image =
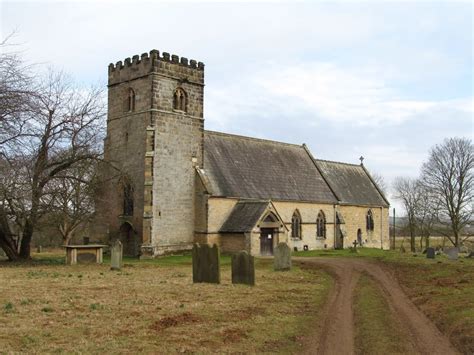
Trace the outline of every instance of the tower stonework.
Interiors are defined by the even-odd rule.
[[[108,239],[121,239],[124,245],[124,253],[144,257],[151,257],[171,251],[190,249],[194,238],[195,167],[202,166],[204,129],[203,110],[204,64],[193,60],[152,50],[153,51],[109,65],[108,78],[108,116],[104,158],[109,164],[103,169],[111,178],[106,185],[97,209],[103,225],[107,225]]]

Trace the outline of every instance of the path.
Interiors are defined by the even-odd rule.
[[[317,325],[319,336],[308,339],[307,353],[318,354],[354,354],[354,344],[353,313],[352,309],[354,288],[361,273],[366,272],[376,281],[388,303],[394,309],[394,313],[406,327],[414,346],[420,354],[458,354],[449,341],[437,328],[408,298],[402,290],[397,281],[379,265],[372,261],[349,258],[314,258],[300,257],[293,260],[308,267],[321,267],[328,271],[335,279],[335,285],[331,292]]]

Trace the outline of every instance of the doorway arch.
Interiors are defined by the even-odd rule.
[[[139,248],[137,234],[130,222],[125,222],[120,226],[119,233],[119,238],[123,246],[123,252],[124,256],[128,256],[137,257],[139,254]]]

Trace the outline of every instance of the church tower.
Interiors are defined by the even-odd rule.
[[[150,52],[109,65],[108,78],[108,103],[107,134],[104,150],[105,166],[102,174],[108,177],[97,205],[97,213],[110,239],[120,239],[124,245],[124,252],[129,255],[151,257],[171,251],[190,249],[194,238],[194,199],[195,167],[202,166],[204,125],[203,111],[204,63],[153,50]]]

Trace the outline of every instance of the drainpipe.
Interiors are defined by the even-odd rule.
[[[336,212],[336,206],[334,203],[333,208],[333,218],[334,226],[333,231],[334,229],[333,239],[334,249],[336,249],[337,228],[336,221],[337,223]]]
[[[383,207],[380,207],[381,211],[381,236],[380,234],[381,242],[381,248],[383,251]]]

